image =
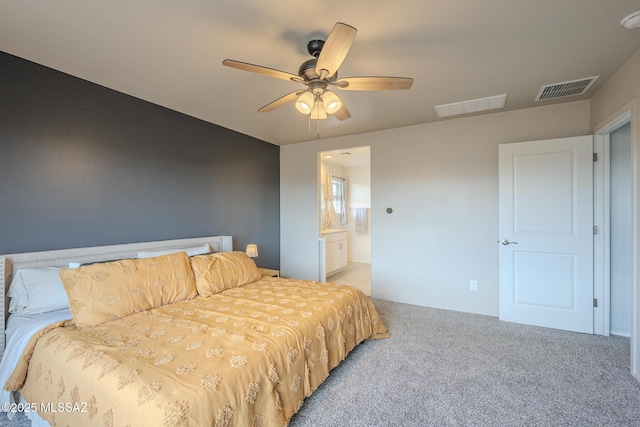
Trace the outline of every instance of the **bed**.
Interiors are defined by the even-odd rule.
[[[69,307],[38,314],[14,329],[0,365],[0,379],[13,394],[3,392],[3,409],[22,409],[36,425],[44,420],[51,425],[150,426],[285,426],[307,398],[356,345],[367,339],[377,339],[389,336],[370,299],[353,287],[261,275],[253,260],[243,252],[233,251],[231,236],[214,237],[0,256],[0,275],[5,295],[11,279],[49,266],[72,267],[57,271]],[[21,301],[12,284],[12,305],[2,304],[5,310]],[[44,304],[57,300],[52,290]]]

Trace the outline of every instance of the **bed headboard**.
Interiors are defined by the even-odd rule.
[[[85,263],[137,257],[137,252],[158,250],[177,249],[200,246],[208,243],[214,252],[233,251],[232,236],[212,236],[205,237],[158,241],[116,245],[89,247],[14,254],[0,255],[0,299],[0,307],[2,311],[0,318],[1,331],[0,336],[0,360],[4,351],[5,345],[5,338],[6,320],[8,316],[8,302],[7,293],[14,271],[25,268],[52,266],[61,267],[67,267],[70,262]]]

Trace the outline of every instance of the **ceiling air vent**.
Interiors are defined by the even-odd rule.
[[[486,110],[497,109],[504,108],[506,102],[507,94],[500,95],[477,99],[435,106],[436,112],[438,117],[441,118],[454,115],[474,113]]]
[[[541,101],[561,98],[584,94],[591,86],[599,76],[595,76],[593,77],[546,85],[542,87],[535,100],[536,102]]]

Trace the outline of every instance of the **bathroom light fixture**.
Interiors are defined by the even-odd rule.
[[[246,247],[246,253],[248,256],[253,258],[258,257],[258,248],[256,244],[248,244]]]
[[[627,29],[631,29],[640,27],[640,11],[636,11],[628,15],[622,19],[620,23]]]

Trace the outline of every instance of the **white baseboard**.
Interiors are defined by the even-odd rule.
[[[631,335],[630,332],[621,332],[613,331],[614,330],[610,331],[610,335],[622,336],[625,337],[630,338]]]

